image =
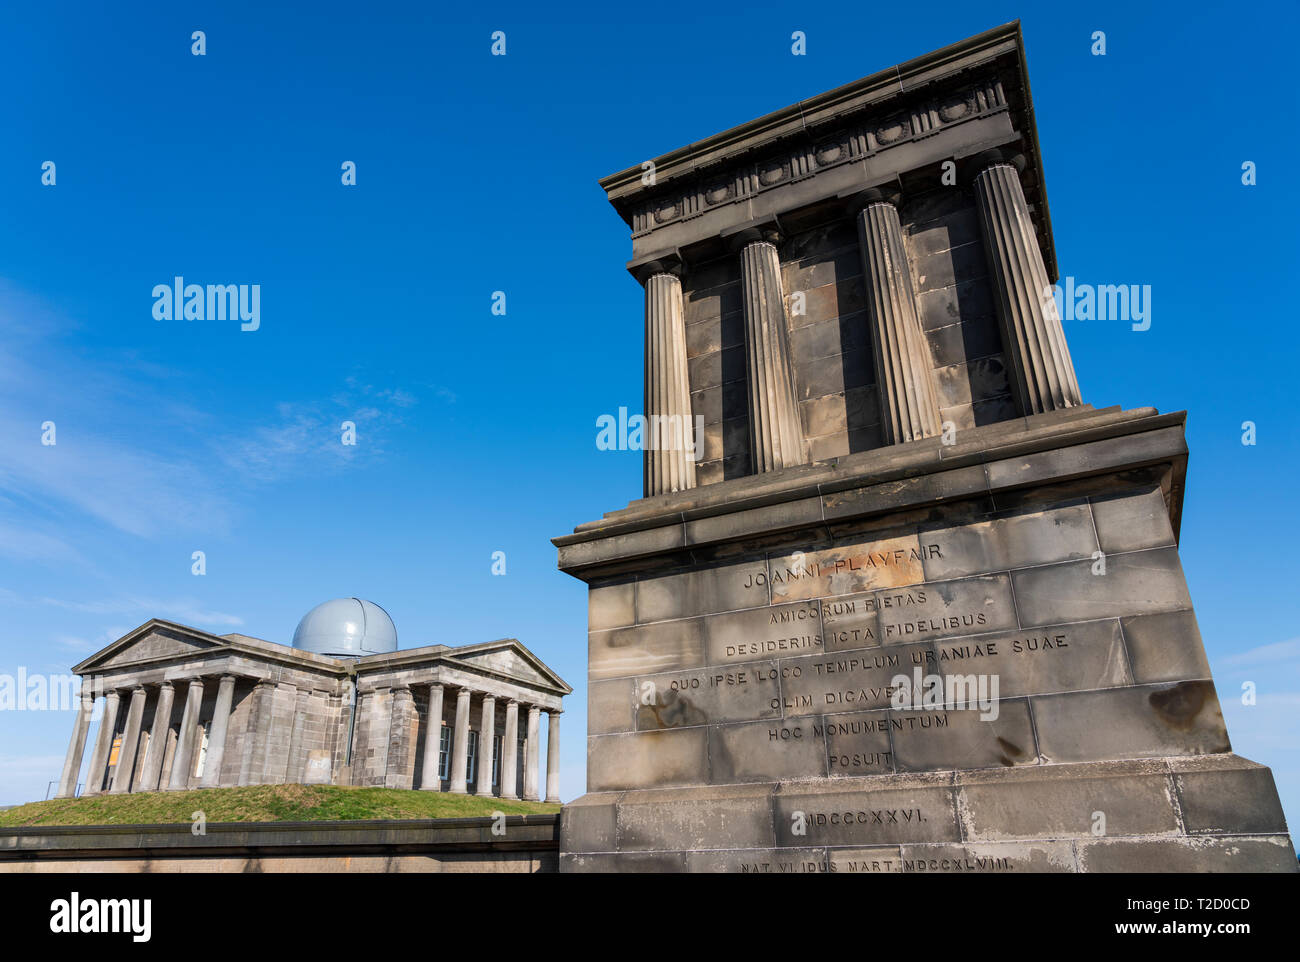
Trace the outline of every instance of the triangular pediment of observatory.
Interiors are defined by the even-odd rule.
[[[535,660],[517,643],[506,643],[498,645],[482,645],[456,650],[451,654],[455,660],[476,667],[549,687],[555,685],[557,679],[538,666]]]
[[[130,633],[89,658],[76,668],[81,671],[105,669],[188,656],[218,647],[218,642],[160,625],[146,625]]]

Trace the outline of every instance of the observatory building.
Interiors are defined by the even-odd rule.
[[[375,786],[558,801],[559,717],[569,686],[516,639],[453,647],[435,645],[399,651],[394,623],[379,605],[355,598],[329,600],[304,615],[289,646],[239,634],[216,635],[154,618],[73,668],[82,678],[82,700],[60,780],[58,797],[75,796],[96,703],[102,698],[103,712],[92,747],[82,795],[289,783]],[[548,713],[546,775],[541,779],[540,713]]]

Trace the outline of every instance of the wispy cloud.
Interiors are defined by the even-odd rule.
[[[109,600],[96,600],[88,601],[56,598],[47,596],[25,597],[9,589],[0,588],[0,605],[39,605],[96,616],[113,615],[128,615],[135,619],[129,627],[105,628],[104,643],[113,640],[152,617],[158,617],[199,626],[239,626],[245,623],[239,616],[211,609],[191,598],[163,598],[129,595]],[[79,640],[70,636],[64,636],[74,642]]]
[[[286,400],[241,424],[205,411],[203,402],[186,398],[186,379],[180,373],[129,352],[114,356],[111,364],[100,363],[62,342],[82,326],[0,278],[0,415],[0,557],[51,564],[66,563],[79,557],[64,530],[82,531],[86,519],[146,540],[193,530],[220,537],[229,531],[255,486],[338,471],[384,457],[386,439],[402,422],[402,412],[419,402],[416,395],[400,387],[374,386],[358,376],[348,377],[342,390],[327,398]],[[342,444],[343,421],[355,423],[358,445]],[[54,421],[57,444],[41,444],[42,423]]]
[[[1283,663],[1300,660],[1300,638],[1294,638],[1289,640],[1256,647],[1234,655],[1225,656],[1219,659],[1220,663],[1226,666],[1245,666]]]

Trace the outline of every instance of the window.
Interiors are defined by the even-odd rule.
[[[467,784],[471,785],[476,784],[477,780],[478,746],[478,732],[471,730],[468,734],[467,775]]]
[[[438,774],[441,779],[448,779],[450,775],[449,767],[450,763],[450,753],[451,730],[447,725],[443,724],[440,729],[439,746]]]
[[[492,769],[492,786],[495,788],[500,785],[501,775],[503,735],[496,735],[494,738],[493,748]]]

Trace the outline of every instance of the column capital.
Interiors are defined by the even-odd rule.
[[[432,682],[428,684],[428,686],[431,692],[436,691],[440,691],[444,690],[444,684],[441,682]]]
[[[627,270],[644,286],[653,277],[660,274],[666,274],[680,279],[683,275],[685,270],[685,264],[679,251],[675,249],[668,251],[662,251],[627,263]]]
[[[994,167],[1009,166],[1014,168],[1019,176],[1027,167],[1026,157],[1019,147],[1012,145],[983,151],[960,161],[960,180],[970,187],[979,176]]]
[[[900,207],[904,199],[904,195],[900,185],[895,182],[891,182],[854,191],[846,192],[839,195],[844,205],[845,212],[851,216],[855,216],[868,207],[878,204],[886,204],[896,208]]]
[[[174,690],[174,684],[172,680],[168,679],[158,683],[159,690],[168,689]]]
[[[732,253],[737,253],[754,244],[766,243],[775,247],[783,241],[784,235],[775,219],[754,222],[722,232],[721,236],[728,246]]]

